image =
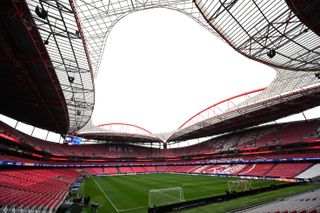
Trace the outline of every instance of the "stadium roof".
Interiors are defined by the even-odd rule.
[[[63,133],[67,131],[73,133],[83,127],[90,119],[94,105],[94,79],[97,75],[107,38],[113,26],[123,17],[135,11],[158,7],[173,9],[188,15],[215,35],[222,39],[238,52],[249,58],[274,67],[277,71],[277,76],[267,89],[263,90],[257,95],[229,108],[221,113],[211,107],[205,112],[214,111],[214,115],[202,120],[195,116],[172,135],[168,140],[183,140],[190,138],[199,137],[257,124],[275,119],[319,105],[319,74],[320,44],[317,12],[320,8],[320,3],[314,0],[306,4],[293,0],[260,1],[216,0],[175,1],[157,0],[128,1],[116,0],[103,1],[99,0],[56,0],[52,1],[34,0],[21,1],[5,0],[1,4],[10,6],[14,11],[7,12],[2,11],[2,17],[13,15],[15,21],[14,25],[24,27],[24,31],[14,39],[31,38],[27,43],[33,44],[33,51],[37,48],[44,50],[37,54],[48,54],[46,61],[41,61],[43,67],[37,77],[49,77],[48,69],[55,69],[55,75],[51,75],[54,80],[47,92],[38,96],[39,110],[44,115],[39,119],[31,116],[15,115],[9,110],[2,109],[3,113],[36,125]],[[10,66],[15,70],[21,69],[14,63],[22,59],[16,57]],[[58,106],[52,106],[49,101],[53,98],[59,100]],[[25,115],[32,111],[31,106],[25,103]],[[16,107],[14,96],[8,98],[11,106]],[[34,90],[40,92],[41,83],[34,83],[39,87]],[[14,90],[17,86],[7,84],[8,88]],[[52,121],[56,124],[44,124],[44,120]],[[63,92],[64,100],[61,99],[61,93],[59,86]],[[31,77],[22,76],[23,81]],[[12,79],[17,82],[18,75]],[[59,114],[54,119],[53,113]],[[18,50],[25,48],[17,46]],[[1,55],[8,54],[8,50]],[[6,32],[3,28],[2,35]],[[40,58],[35,55],[34,59]],[[231,102],[234,98],[227,101]],[[29,9],[24,6],[28,5]]]
[[[24,1],[15,2],[7,0],[1,1],[0,12],[0,64],[1,68],[0,77],[0,82],[1,100],[0,109],[1,113],[27,123],[31,123],[35,126],[62,133],[67,133],[69,125],[69,116],[66,103],[54,68],[51,63],[48,53],[45,47],[42,43],[42,38],[31,17],[27,6]]]
[[[132,124],[120,123],[113,123],[103,124],[96,126],[92,124],[91,119],[88,124],[79,132],[78,131],[77,136],[83,137],[89,139],[116,142],[163,142],[163,140],[149,131],[141,127]]]
[[[190,119],[168,138],[168,141],[179,141],[214,135],[253,126],[282,118],[290,115],[295,114],[319,105],[320,84],[314,85],[286,93],[282,93],[268,98],[264,96],[267,91],[261,93],[255,97],[236,105],[232,105],[227,111],[221,111],[218,105],[215,105],[198,114]],[[209,116],[208,114],[215,114],[213,116]],[[232,99],[227,101],[229,102],[233,100]]]
[[[2,72],[1,92],[7,104],[1,106],[1,113],[29,124],[63,134],[69,131],[73,132],[79,129],[87,123],[91,116],[94,105],[94,91],[93,74],[89,56],[86,48],[86,44],[74,9],[68,1],[44,1],[33,0],[23,1],[3,0],[1,4],[1,20],[3,24],[1,30],[2,58],[1,63],[2,67],[6,67],[6,72]]]
[[[105,42],[109,32],[117,21],[132,11],[158,6],[175,9],[188,15],[225,41],[240,53],[251,59],[264,63],[277,69],[277,75],[273,82],[268,87],[254,98],[247,93],[231,98],[224,102],[230,104],[229,108],[222,110],[218,107],[224,103],[216,104],[192,117],[169,137],[167,141],[183,140],[211,135],[275,120],[304,110],[319,105],[317,98],[319,81],[315,74],[319,68],[318,60],[319,56],[319,36],[300,21],[300,17],[296,16],[296,11],[292,11],[285,1],[270,1],[266,2],[256,1],[194,1],[174,2],[171,6],[170,2],[161,1],[156,3],[152,1],[147,1],[143,4],[126,2],[117,5],[117,1],[110,1],[105,3],[97,2],[90,4],[85,3],[89,1],[82,1],[78,5],[80,15],[84,20],[85,29],[94,29],[94,21],[106,22],[100,27],[101,33],[100,42]],[[90,38],[97,40],[94,30],[90,30]],[[240,99],[246,97],[245,101],[235,104],[235,99]],[[99,65],[101,56],[100,54],[96,60]],[[101,48],[105,45],[96,45]],[[200,10],[195,10],[194,5]],[[204,16],[199,16],[198,11]],[[101,8],[105,9],[104,13]]]

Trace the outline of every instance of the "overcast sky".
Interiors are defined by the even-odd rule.
[[[271,68],[246,58],[235,51],[228,45],[219,39],[186,15],[175,11],[164,9],[153,9],[133,13],[119,21],[112,30],[108,40],[96,84],[96,103],[92,121],[96,124],[119,122],[135,124],[143,127],[154,133],[170,131],[174,130],[190,117],[205,108],[221,100],[237,94],[267,86],[275,76],[275,71]]]

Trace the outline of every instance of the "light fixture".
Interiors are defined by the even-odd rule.
[[[78,38],[82,38],[80,36],[80,33],[77,29],[76,31],[76,35]]]
[[[38,5],[37,7],[36,5],[35,12],[41,19],[46,19],[48,15],[48,12],[42,8],[41,9]]]
[[[267,53],[267,55],[269,58],[273,58],[276,54],[276,51],[274,49],[270,49]]]
[[[70,83],[73,83],[75,79],[75,78],[71,76],[68,76],[68,79]]]

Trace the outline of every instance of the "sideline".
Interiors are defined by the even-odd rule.
[[[107,195],[102,189],[98,183],[96,181],[93,176],[91,176],[93,180],[100,190],[105,196],[116,211],[116,212],[120,212],[118,208],[116,208],[116,207],[109,197]]]

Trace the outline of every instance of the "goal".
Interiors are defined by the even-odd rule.
[[[238,192],[250,190],[251,188],[251,181],[249,180],[236,180],[232,181],[228,181],[228,188],[230,193],[234,192]]]
[[[174,188],[169,188],[153,189],[149,190],[149,196],[148,194],[149,200],[149,207],[159,206],[186,201],[184,199],[183,187],[172,187]]]

